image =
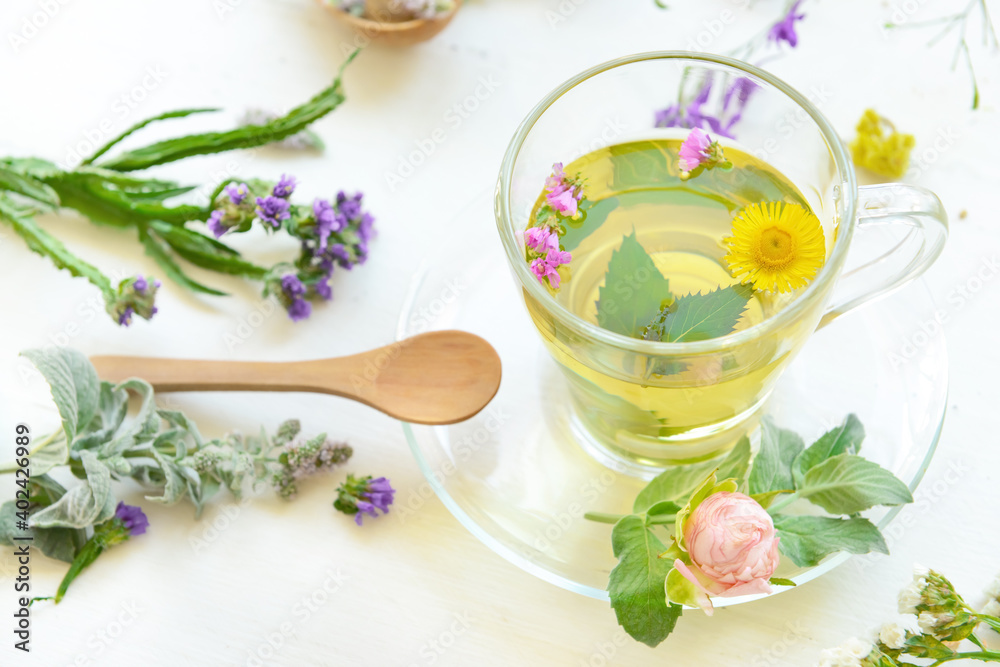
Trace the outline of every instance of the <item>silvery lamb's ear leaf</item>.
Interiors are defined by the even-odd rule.
[[[155,449],[152,449],[152,455],[159,464],[164,476],[164,487],[162,495],[158,496],[146,496],[146,499],[168,505],[172,505],[185,496],[187,488],[187,482],[185,478],[179,470],[177,465]]]
[[[71,444],[71,450],[76,451],[93,448],[102,445],[112,438],[113,434],[120,428],[125,419],[128,409],[128,392],[109,382],[102,380],[96,413],[84,431],[78,434],[75,440]]]
[[[183,412],[163,409],[158,409],[159,416],[169,424],[184,430],[188,433],[199,448],[203,445],[203,439],[200,434],[195,423],[187,418]]]
[[[134,378],[125,381],[117,385],[116,389],[130,390],[142,396],[142,402],[138,412],[133,419],[117,430],[111,440],[99,448],[99,458],[109,458],[121,454],[135,446],[138,442],[149,439],[159,431],[160,425],[160,419],[156,408],[152,386],[144,380]]]
[[[112,517],[115,511],[115,500],[110,491],[111,471],[91,452],[86,450],[80,453],[87,480],[69,491],[55,503],[36,513],[30,518],[30,526],[44,528],[58,527],[85,528],[104,521]]]
[[[96,371],[86,356],[72,348],[54,347],[55,348],[29,350],[21,353],[33,363],[49,384],[53,398],[60,415],[67,442],[72,442],[78,432],[89,424],[97,409],[100,390],[100,384]]]
[[[29,543],[19,541],[15,543],[14,536],[21,537],[25,535],[25,531],[16,528],[16,507],[14,501],[9,501],[0,506],[0,544],[12,546],[16,544],[27,544],[42,551],[48,557],[67,562],[71,562],[86,540],[86,533],[83,529],[60,528],[31,528],[30,533],[33,540]]]

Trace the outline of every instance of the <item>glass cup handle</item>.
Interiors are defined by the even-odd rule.
[[[939,198],[932,192],[921,187],[899,184],[882,184],[858,187],[858,225],[856,233],[860,234],[877,225],[902,225],[910,228],[904,238],[882,255],[844,273],[838,278],[838,284],[857,281],[860,287],[855,293],[828,307],[817,328],[822,328],[838,317],[866,303],[883,297],[904,286],[924,273],[934,262],[942,252],[948,233],[947,215]],[[879,271],[885,272],[890,261],[894,264],[904,264],[884,277],[872,276]]]

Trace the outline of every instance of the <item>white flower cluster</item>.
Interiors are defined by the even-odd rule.
[[[887,623],[879,630],[878,639],[882,644],[891,649],[902,649],[905,644],[906,638],[906,629],[896,623]]]
[[[821,652],[821,659],[817,667],[862,667],[862,660],[869,655],[874,647],[871,642],[855,638],[851,638],[840,646],[832,649],[826,649]]]
[[[922,602],[924,589],[928,586],[926,577],[929,575],[929,570],[919,565],[915,565],[912,581],[900,592],[898,600],[898,609],[900,614],[918,614],[916,606]]]
[[[1000,576],[999,574],[985,591],[990,599],[983,608],[981,613],[992,616],[1000,617]]]

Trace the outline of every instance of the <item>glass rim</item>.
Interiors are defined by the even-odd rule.
[[[562,323],[595,340],[619,348],[625,348],[636,353],[651,355],[707,354],[733,348],[767,334],[797,318],[825,287],[838,276],[856,226],[857,181],[845,145],[830,123],[806,97],[777,77],[746,62],[720,55],[688,51],[667,50],[640,53],[607,61],[586,70],[562,83],[537,104],[519,126],[508,146],[502,163],[495,196],[495,215],[498,229],[509,263],[522,286]],[[580,84],[604,72],[627,65],[651,60],[686,60],[729,67],[751,75],[775,88],[801,107],[817,125],[843,179],[839,183],[846,199],[843,219],[839,221],[833,249],[829,258],[815,278],[793,302],[776,314],[751,327],[719,337],[693,342],[656,342],[637,339],[602,328],[577,316],[553,298],[532,273],[524,260],[511,219],[510,192],[514,166],[527,136],[544,113],[563,95]]]

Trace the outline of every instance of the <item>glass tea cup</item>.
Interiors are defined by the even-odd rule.
[[[746,63],[716,55],[666,51],[630,56],[597,66],[562,84],[532,110],[512,139],[502,164],[495,204],[498,231],[533,324],[569,382],[573,433],[582,446],[603,463],[644,475],[674,464],[710,458],[725,452],[750,431],[781,374],[813,332],[856,307],[899,288],[923,273],[940,254],[947,236],[947,217],[937,196],[923,188],[897,184],[858,187],[845,144],[811,101],[776,77]],[[727,108],[735,91],[749,82],[753,91],[735,126],[739,141],[725,141],[773,167],[795,185],[823,226],[827,252],[825,264],[807,287],[800,289],[793,301],[759,323],[720,337],[690,342],[653,342],[618,334],[576,315],[556,300],[529,269],[522,235],[554,162],[567,162],[599,148],[638,139],[683,138],[688,130],[652,128],[654,110],[668,106],[683,85],[709,95],[700,108]],[[883,254],[846,272],[845,265],[855,232],[876,236],[887,228],[895,244]],[[706,253],[704,248],[685,248],[683,239],[674,239],[671,251]],[[725,267],[721,246],[707,257]],[[650,373],[651,368],[683,369],[678,372]],[[636,224],[635,232],[641,240],[645,231]]]

